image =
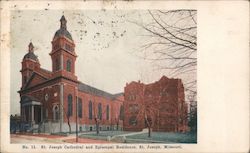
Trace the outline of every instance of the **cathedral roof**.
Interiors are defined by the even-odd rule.
[[[123,95],[123,93],[113,94],[109,93],[104,91],[88,85],[81,82],[78,84],[78,87],[79,91],[85,92],[91,94],[98,96],[107,98],[112,99],[114,99],[118,97],[119,96]]]
[[[57,30],[54,36],[54,40],[55,39],[58,37],[64,36],[69,39],[72,40],[73,40],[71,34],[66,30],[68,29],[60,29],[58,30]]]
[[[36,61],[39,62],[38,58],[37,57],[33,52],[31,52],[27,53],[24,57],[23,60],[26,59],[31,59]]]
[[[65,15],[63,15],[60,20],[61,24],[60,29],[56,31],[56,32],[53,39],[55,39],[59,37],[64,36],[69,39],[72,40],[73,40],[71,34],[68,32],[67,27],[66,25],[67,21],[64,16]]]

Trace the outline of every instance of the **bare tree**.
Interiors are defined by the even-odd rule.
[[[71,129],[70,118],[71,116],[68,111],[66,107],[63,107],[64,114],[66,114],[67,122],[69,128],[69,132],[71,135],[72,130]]]
[[[144,22],[134,21],[130,21],[132,22],[140,27],[145,30],[147,34],[143,36],[148,38],[145,44],[140,47],[141,57],[147,60],[153,61],[157,67],[159,69],[168,71],[170,77],[182,77],[188,79],[184,79],[185,90],[189,93],[187,94],[196,95],[196,76],[197,59],[196,55],[197,51],[197,16],[196,18],[197,10],[169,10],[171,11],[153,10],[155,11],[148,10],[147,14],[149,19]]]
[[[134,110],[137,110],[136,120],[139,120],[141,117],[142,116],[148,129],[148,137],[151,137],[152,129],[154,123],[155,123],[157,116],[159,112],[160,102],[162,98],[162,94],[159,94],[158,98],[153,100],[149,98],[149,99],[147,98],[146,93],[146,88],[144,84],[142,90],[141,94],[138,94],[138,98],[142,100],[142,101],[138,108]]]
[[[105,108],[102,103],[97,103],[95,100],[95,95],[93,95],[94,99],[93,97],[94,101],[93,103],[94,109],[94,119],[96,126],[96,134],[98,135],[100,132],[99,133],[100,129],[100,125],[102,122],[104,118],[103,114],[107,113],[106,112],[106,109],[102,109]],[[100,104],[102,105],[99,105]],[[99,110],[100,109],[102,110]]]
[[[99,127],[101,120],[101,118],[98,113],[99,110],[96,110],[96,103],[94,99],[93,105],[94,107],[93,106],[94,110],[94,118],[96,126],[96,134],[99,135],[99,129],[100,131]],[[95,97],[94,95],[93,97]]]
[[[119,130],[119,126],[124,119],[124,106],[123,105],[124,104],[120,105],[119,109],[119,113],[115,114],[115,116],[113,120],[111,121],[111,125],[115,126],[117,131]]]
[[[97,89],[93,87],[88,86],[90,87],[88,87],[90,92],[89,94],[90,94],[92,98],[90,99],[93,100],[92,103],[92,109],[95,123],[96,129],[96,134],[99,135],[100,131],[100,125],[104,117],[103,114],[105,114],[106,110],[107,109],[102,109],[105,108],[101,102],[99,103],[97,103],[96,97],[98,94],[99,91],[100,93],[99,89]],[[98,105],[101,104],[100,106]],[[100,107],[102,108],[99,108]],[[100,109],[102,110],[99,110]]]
[[[190,108],[188,115],[189,117],[188,124],[191,129],[191,132],[193,132],[197,131],[197,102],[195,98],[194,100],[195,96],[189,96],[190,103],[190,107],[189,110]]]

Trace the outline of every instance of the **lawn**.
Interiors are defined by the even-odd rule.
[[[127,136],[126,138],[129,140],[126,142],[135,143],[139,143],[141,139],[142,140],[145,142],[148,142],[146,141],[153,143],[151,142],[159,143],[157,142],[164,143],[197,143],[197,135],[194,133],[176,133],[158,132],[152,132],[151,137],[148,137],[148,133],[139,134],[135,135]]]
[[[96,132],[87,133],[83,134],[80,134],[80,137],[85,138],[98,139],[103,140],[107,140],[107,138],[108,136],[113,137],[111,136],[126,134],[130,133],[132,132],[122,131],[100,131],[100,132],[97,136]]]
[[[148,133],[138,134],[126,136],[126,143],[197,143],[197,135],[194,133],[180,133],[162,132],[153,132],[152,131],[150,139],[148,136]],[[85,138],[100,140],[107,140],[108,135],[109,136],[112,137],[117,135],[121,135],[126,134],[133,133],[135,132],[121,131],[100,131],[99,135],[98,136],[95,132],[82,134],[81,133],[80,137]]]

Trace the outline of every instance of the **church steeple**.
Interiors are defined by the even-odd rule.
[[[29,59],[34,61],[38,63],[39,63],[38,57],[34,54],[34,47],[32,42],[30,42],[28,46],[28,53],[26,54],[25,55],[23,59],[24,60]]]
[[[56,31],[56,32],[54,36],[53,41],[60,37],[65,37],[71,41],[73,42],[72,36],[71,35],[67,29],[67,21],[64,15],[63,15],[60,20],[60,29]]]
[[[63,15],[60,20],[61,24],[60,28],[63,29],[67,30],[65,29],[67,29],[66,23],[67,25],[67,20],[66,20],[64,15]]]
[[[34,47],[31,41],[28,46],[29,50],[29,52],[34,52]]]
[[[62,16],[60,19],[60,29],[56,31],[56,32],[52,41],[52,50],[50,54],[51,55],[52,63],[52,72],[55,72],[55,77],[62,76],[70,78],[74,80],[76,80],[77,79],[75,75],[75,63],[77,55],[76,56],[75,49],[75,45],[70,33],[68,32],[67,27],[67,21],[64,15],[62,15]]]
[[[28,46],[28,53],[25,54],[23,58],[22,64],[22,68],[20,72],[22,73],[22,87],[26,84],[28,80],[31,76],[33,72],[36,68],[40,68],[40,64],[38,58],[34,53],[34,46],[32,42],[30,42]]]

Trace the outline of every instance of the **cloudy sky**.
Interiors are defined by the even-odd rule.
[[[40,61],[41,67],[51,71],[51,58],[49,54],[51,51],[51,42],[55,33],[60,28],[60,17],[64,14],[67,20],[67,29],[71,34],[76,45],[76,54],[78,55],[76,63],[76,74],[79,80],[85,83],[111,93],[123,92],[124,87],[128,82],[141,80],[146,83],[157,81],[163,75],[168,76],[168,71],[156,69],[153,62],[142,59],[138,51],[142,44],[146,42],[147,40],[145,31],[130,21],[147,21],[149,18],[146,11],[139,11],[133,10],[129,11],[113,10],[108,10],[68,11],[46,10],[36,11],[29,10],[25,11],[12,11],[11,14],[11,114],[19,113],[19,104],[20,98],[17,92],[21,86],[21,63],[23,56],[28,52],[28,45],[31,40],[35,48],[35,53]]]

